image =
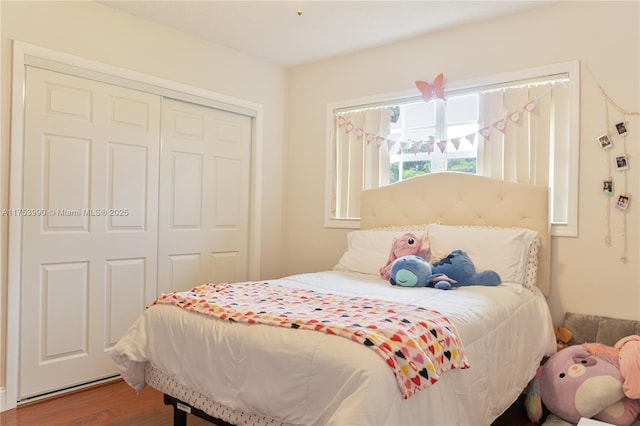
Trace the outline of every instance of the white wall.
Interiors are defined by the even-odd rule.
[[[579,215],[579,238],[553,238],[552,289],[549,300],[555,322],[561,321],[566,311],[640,320],[639,224],[640,200],[640,123],[638,115],[629,118],[628,148],[632,164],[628,172],[629,190],[636,197],[627,214],[628,264],[618,260],[623,252],[622,215],[613,210],[611,223],[613,246],[608,248],[603,242],[606,231],[604,200],[601,191],[602,180],[606,178],[606,162],[595,138],[605,132],[604,118],[605,106],[596,82],[586,70],[587,66],[610,96],[628,111],[640,111],[640,2],[560,2],[523,13],[470,25],[292,69],[289,82],[289,142],[286,152],[285,252],[287,257],[286,274],[333,267],[346,245],[344,230],[323,228],[323,205],[325,162],[325,109],[328,102],[411,89],[415,80],[430,80],[442,71],[449,81],[460,81],[480,76],[575,60],[582,62]],[[612,109],[611,120],[622,118]],[[622,153],[622,146],[616,146],[616,154]]]
[[[11,77],[12,39],[96,61],[261,104],[264,112],[262,181],[263,199],[269,201],[262,204],[262,274],[266,277],[279,276],[282,208],[282,171],[287,71],[282,67],[252,58],[221,46],[211,44],[168,28],[147,22],[94,2],[13,2],[1,1],[1,37],[2,82],[1,89],[0,200],[1,208],[8,208],[8,197]],[[6,291],[7,217],[1,217],[0,248],[2,253],[0,273],[0,335],[0,391],[5,384],[6,328]]]

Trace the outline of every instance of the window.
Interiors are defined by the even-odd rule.
[[[445,171],[467,172],[510,181],[549,185],[551,190],[552,235],[577,236],[577,187],[579,63],[573,62],[484,78],[471,82],[447,84],[445,98],[424,102],[416,91],[328,105],[328,156],[326,226],[358,228],[359,224],[360,191],[386,185],[422,174]]]
[[[464,94],[447,98],[446,102],[438,99],[429,103],[420,100],[392,107],[392,115],[389,138],[399,142],[390,147],[390,166],[388,183],[393,183],[415,176],[432,172],[453,171],[476,173],[476,146],[467,140],[463,139],[465,135],[474,134],[479,130],[479,107],[477,94]],[[454,149],[444,150],[434,142],[448,140],[454,140]],[[413,141],[420,141],[416,146]]]

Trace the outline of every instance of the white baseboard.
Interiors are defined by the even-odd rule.
[[[7,393],[6,392],[6,388],[2,387],[1,389],[0,387],[0,412],[1,412],[5,411],[7,406],[6,401],[6,397]]]

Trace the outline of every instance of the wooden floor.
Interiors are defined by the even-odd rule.
[[[148,386],[138,395],[122,379],[112,382],[56,397],[19,406],[18,408],[0,413],[0,426],[79,426],[83,425],[100,426],[104,425],[125,426],[169,426],[173,424],[173,408],[163,404],[163,394]],[[189,416],[188,425],[212,425],[203,420]]]
[[[163,394],[147,386],[138,396],[122,380],[109,383],[40,401],[19,406],[18,408],[0,413],[0,426],[79,426],[83,425],[100,426],[155,426],[172,425],[173,419],[172,407],[163,405]],[[527,420],[522,401],[519,401],[491,426],[535,426]],[[189,414],[188,426],[202,426],[211,424]]]

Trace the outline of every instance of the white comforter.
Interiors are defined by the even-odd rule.
[[[348,295],[358,295],[408,303],[435,309],[446,315],[458,327],[471,368],[445,372],[436,384],[407,399],[403,399],[391,369],[373,350],[344,338],[319,332],[220,321],[212,317],[191,313],[173,306],[157,305],[150,308],[136,321],[113,349],[112,354],[125,380],[138,392],[144,388],[144,368],[147,362],[173,376],[182,384],[234,409],[259,414],[291,424],[318,425],[359,425],[370,424],[393,425],[424,425],[489,424],[514,401],[533,375],[540,359],[555,352],[555,337],[547,304],[542,294],[524,290],[519,293],[508,287],[466,287],[448,291],[425,288],[395,288],[376,277],[354,273],[328,271],[321,273],[304,274],[268,281],[282,285]]]

